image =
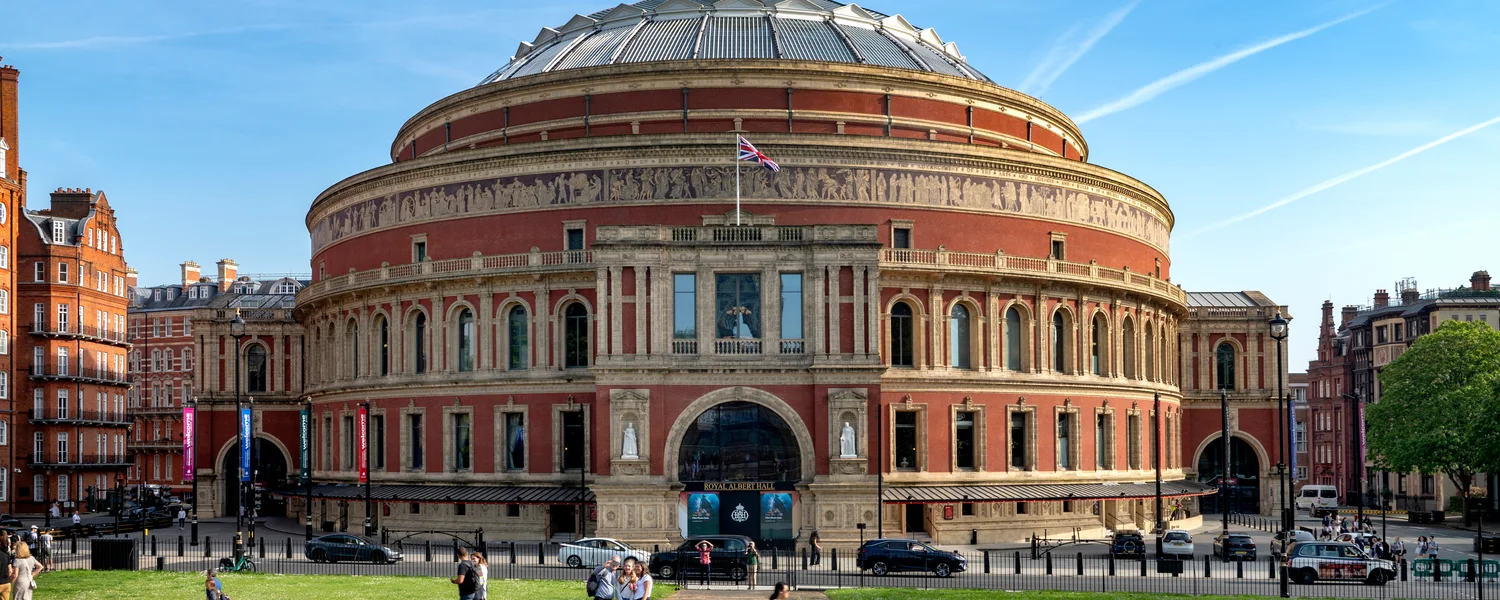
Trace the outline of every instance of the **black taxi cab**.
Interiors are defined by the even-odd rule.
[[[1291,581],[1301,584],[1311,584],[1324,581],[1360,582],[1371,585],[1382,585],[1396,578],[1395,565],[1390,561],[1370,557],[1353,543],[1315,541],[1295,543],[1282,559],[1282,568],[1287,570],[1288,577]]]

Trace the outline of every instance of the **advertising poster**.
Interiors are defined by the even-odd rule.
[[[251,450],[253,441],[252,428],[252,412],[250,408],[241,408],[239,423],[240,449],[240,482],[251,482]]]
[[[760,499],[761,503],[760,539],[767,540],[793,539],[794,535],[793,530],[793,494],[788,492],[763,492]]]
[[[183,436],[183,479],[190,481],[195,480],[195,449],[194,445],[195,433],[195,407],[189,406],[183,408],[182,426]]]
[[[704,535],[717,535],[719,531],[720,509],[720,500],[717,493],[687,493],[687,516],[688,530],[687,535],[691,536]]]

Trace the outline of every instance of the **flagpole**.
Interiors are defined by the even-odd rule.
[[[740,226],[740,172],[739,145],[739,137],[737,134],[735,144],[735,154],[734,161],[736,169],[736,226]]]

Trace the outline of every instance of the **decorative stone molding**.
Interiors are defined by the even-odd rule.
[[[611,389],[609,393],[610,417],[607,421],[610,432],[610,455],[612,475],[624,477],[644,477],[650,475],[651,443],[651,420],[650,389]],[[637,437],[638,455],[634,458],[626,458],[622,457],[623,432],[627,424],[633,424]]]
[[[834,475],[863,475],[867,473],[869,461],[868,420],[868,390],[864,388],[828,388],[828,442],[830,467],[829,472]],[[844,422],[848,422],[855,431],[856,457],[841,457],[841,434]]]

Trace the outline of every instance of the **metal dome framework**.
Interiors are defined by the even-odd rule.
[[[612,64],[701,59],[782,59],[864,64],[937,73],[989,83],[990,79],[967,64],[954,42],[944,42],[933,29],[918,29],[899,15],[889,15],[830,0],[785,0],[768,4],[753,0],[720,0],[714,3],[691,0],[645,0],[585,16],[576,15],[560,28],[544,28],[532,42],[522,42],[509,64],[484,79],[480,85],[548,72]]]

